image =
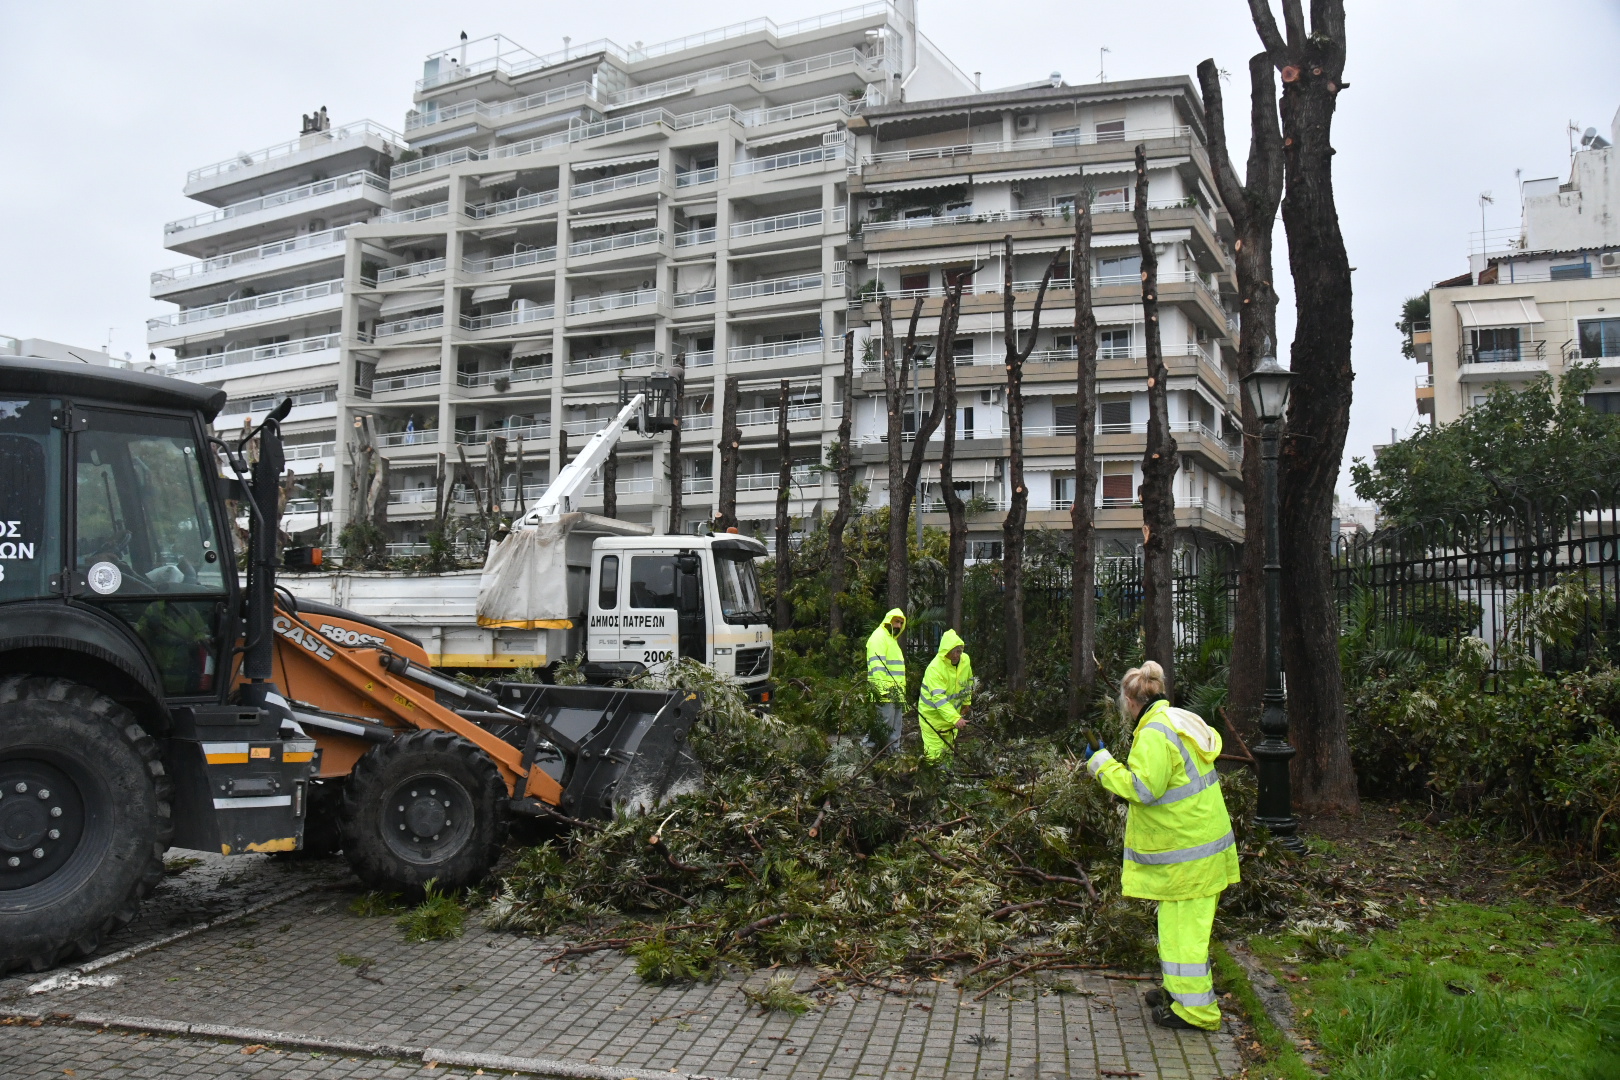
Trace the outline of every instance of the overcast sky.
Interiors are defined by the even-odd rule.
[[[180,195],[188,169],[297,136],[300,115],[326,104],[335,125],[367,117],[399,129],[425,53],[452,45],[464,29],[473,39],[496,31],[539,53],[599,37],[651,43],[761,15],[783,22],[836,9],[840,0],[619,0],[611,5],[499,0],[460,5],[410,0],[249,4],[0,0],[0,40],[8,45],[0,71],[0,147],[0,333],[145,354],[144,320],[170,308],[148,298],[148,273],[188,260],[161,248],[162,223],[202,209]],[[1394,325],[1402,298],[1464,270],[1469,231],[1479,229],[1479,192],[1494,192],[1488,228],[1517,226],[1516,169],[1527,179],[1568,174],[1568,121],[1607,132],[1620,100],[1620,0],[1372,0],[1350,0],[1348,83],[1335,124],[1336,190],[1355,281],[1355,393],[1347,460],[1415,425],[1413,364],[1402,357]],[[965,72],[981,71],[986,89],[1061,73],[1070,84],[1096,81],[1101,59],[1111,80],[1192,72],[1206,55],[1234,74],[1227,97],[1247,100],[1247,58],[1259,48],[1243,0],[999,0],[920,0],[920,26]],[[1281,240],[1277,281],[1292,309]],[[1233,157],[1243,161],[1247,132],[1234,129]],[[1239,103],[1227,111],[1241,125],[1247,109]]]

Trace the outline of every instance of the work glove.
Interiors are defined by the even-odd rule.
[[[1083,751],[1084,758],[1088,762],[1098,752],[1106,748],[1102,739],[1094,732],[1088,729],[1085,733],[1086,742]]]

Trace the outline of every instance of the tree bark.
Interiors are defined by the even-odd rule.
[[[684,481],[682,453],[682,429],[684,401],[685,351],[677,351],[674,357],[673,373],[675,380],[673,410],[669,449],[670,465],[672,479],[668,533],[679,536],[682,532]]]
[[[903,435],[904,398],[906,375],[911,363],[917,328],[925,298],[916,297],[903,348],[896,364],[892,323],[884,306],[884,362],[885,388],[889,413],[888,429],[889,539],[887,592],[890,608],[906,609],[909,589],[909,558],[908,539],[909,499],[905,483]]]
[[[901,521],[908,521],[913,504],[919,490],[928,442],[940,425],[944,414],[941,404],[942,364],[950,360],[950,346],[955,334],[958,321],[960,297],[965,278],[959,278],[948,290],[941,309],[936,332],[934,391],[934,404],[925,417],[919,416],[911,455],[907,464],[902,487]],[[954,369],[949,374],[954,388]]]
[[[520,515],[526,512],[526,501],[524,493],[524,440],[520,437],[516,443],[514,458],[514,476],[515,514]]]
[[[720,471],[717,501],[717,527],[722,530],[739,527],[736,515],[737,480],[740,457],[741,433],[736,420],[739,392],[739,376],[729,374],[724,381],[722,404],[722,433]]]
[[[1251,104],[1250,115],[1251,140],[1245,182],[1240,182],[1226,147],[1223,98],[1218,70],[1212,58],[1199,64],[1198,77],[1203,94],[1207,147],[1217,191],[1234,222],[1236,278],[1241,304],[1237,373],[1240,379],[1252,372],[1276,339],[1277,295],[1273,285],[1272,236],[1284,181],[1284,162],[1276,99],[1275,76],[1268,54],[1260,53],[1250,59]],[[1242,489],[1246,512],[1230,661],[1226,719],[1229,727],[1247,742],[1257,738],[1265,678],[1263,467],[1260,452],[1258,419],[1242,393],[1238,405],[1242,422]]]
[[[1141,255],[1142,293],[1149,411],[1141,493],[1144,543],[1143,633],[1146,658],[1159,662],[1165,673],[1166,695],[1174,699],[1174,676],[1173,548],[1175,535],[1174,483],[1177,469],[1177,444],[1170,432],[1168,414],[1168,372],[1163,361],[1157,300],[1157,259],[1151,233],[1145,144],[1136,147],[1135,218]]]
[[[617,496],[618,454],[616,446],[609,453],[602,470],[603,494],[603,515],[608,518],[617,518]]]
[[[954,340],[960,314],[961,295],[967,281],[977,271],[973,271],[959,275],[946,302],[946,311],[942,312],[942,325],[948,311],[949,329],[942,328],[937,351],[935,387],[936,411],[942,415],[944,427],[939,480],[941,495],[949,520],[945,610],[947,627],[960,632],[963,626],[963,603],[962,596],[967,536],[964,502],[955,491],[953,467],[957,428],[957,401],[954,365]]]
[[[435,494],[434,523],[435,531],[442,536],[445,524],[446,513],[448,502],[447,493],[445,489],[446,471],[446,459],[444,453],[440,452],[437,456],[437,461],[435,477]]]
[[[1282,212],[1296,297],[1296,330],[1289,364],[1295,376],[1279,460],[1279,563],[1288,586],[1282,602],[1282,652],[1288,679],[1288,709],[1296,754],[1291,768],[1300,807],[1313,813],[1356,812],[1360,802],[1348,746],[1329,540],[1333,495],[1340,469],[1352,396],[1352,281],[1333,191],[1331,130],[1346,54],[1343,0],[1313,0],[1309,33],[1300,0],[1284,0],[1285,40],[1266,0],[1250,0],[1251,15],[1271,62],[1282,76],[1281,114],[1286,183]]]
[[[775,510],[775,630],[790,629],[792,624],[792,605],[788,594],[791,586],[791,561],[789,503],[791,492],[791,448],[789,428],[790,388],[789,381],[780,380],[777,431],[777,440],[779,459],[778,487]]]
[[[1022,560],[1028,497],[1023,471],[1023,422],[1022,369],[1037,340],[1041,311],[1049,284],[1063,252],[1055,254],[1044,272],[1035,299],[1029,336],[1021,348],[1016,327],[1013,261],[1013,237],[1009,234],[1004,237],[1004,335],[1006,359],[1010,500],[1004,524],[1003,574],[1007,680],[1009,689],[1016,694],[1026,689],[1023,571]]]
[[[486,480],[489,516],[493,519],[501,512],[504,483],[506,439],[498,435],[490,435],[486,443]]]
[[[1092,215],[1090,190],[1082,190],[1075,202],[1075,240],[1071,262],[1075,294],[1075,339],[1077,351],[1075,470],[1071,523],[1072,534],[1071,687],[1068,716],[1071,722],[1078,722],[1094,693],[1097,675],[1096,648],[1095,543],[1096,419],[1097,325],[1092,305],[1091,276]]]
[[[854,332],[846,331],[844,338],[843,388],[841,395],[841,411],[835,455],[831,463],[836,470],[837,486],[837,501],[835,511],[828,525],[827,556],[828,560],[829,634],[835,637],[843,633],[843,611],[841,599],[845,589],[846,575],[844,533],[852,510],[852,488],[854,461],[850,445],[852,434],[852,387],[854,371]]]

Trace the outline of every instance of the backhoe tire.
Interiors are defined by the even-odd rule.
[[[412,898],[420,897],[431,880],[441,891],[475,884],[485,877],[498,858],[508,829],[507,790],[495,763],[476,745],[459,736],[444,731],[417,731],[373,748],[358,760],[343,787],[342,850],[359,879],[374,889],[398,892]]]
[[[89,687],[61,678],[15,676],[0,680],[0,973],[19,966],[38,971],[94,951],[108,933],[130,923],[142,900],[163,878],[163,857],[172,835],[172,784],[159,759],[158,745],[127,709]]]

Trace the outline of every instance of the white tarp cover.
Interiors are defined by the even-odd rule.
[[[544,522],[532,529],[514,530],[494,548],[485,565],[475,611],[479,626],[527,629],[566,629],[572,626],[569,601],[566,534],[574,523],[568,515],[556,522]]]

